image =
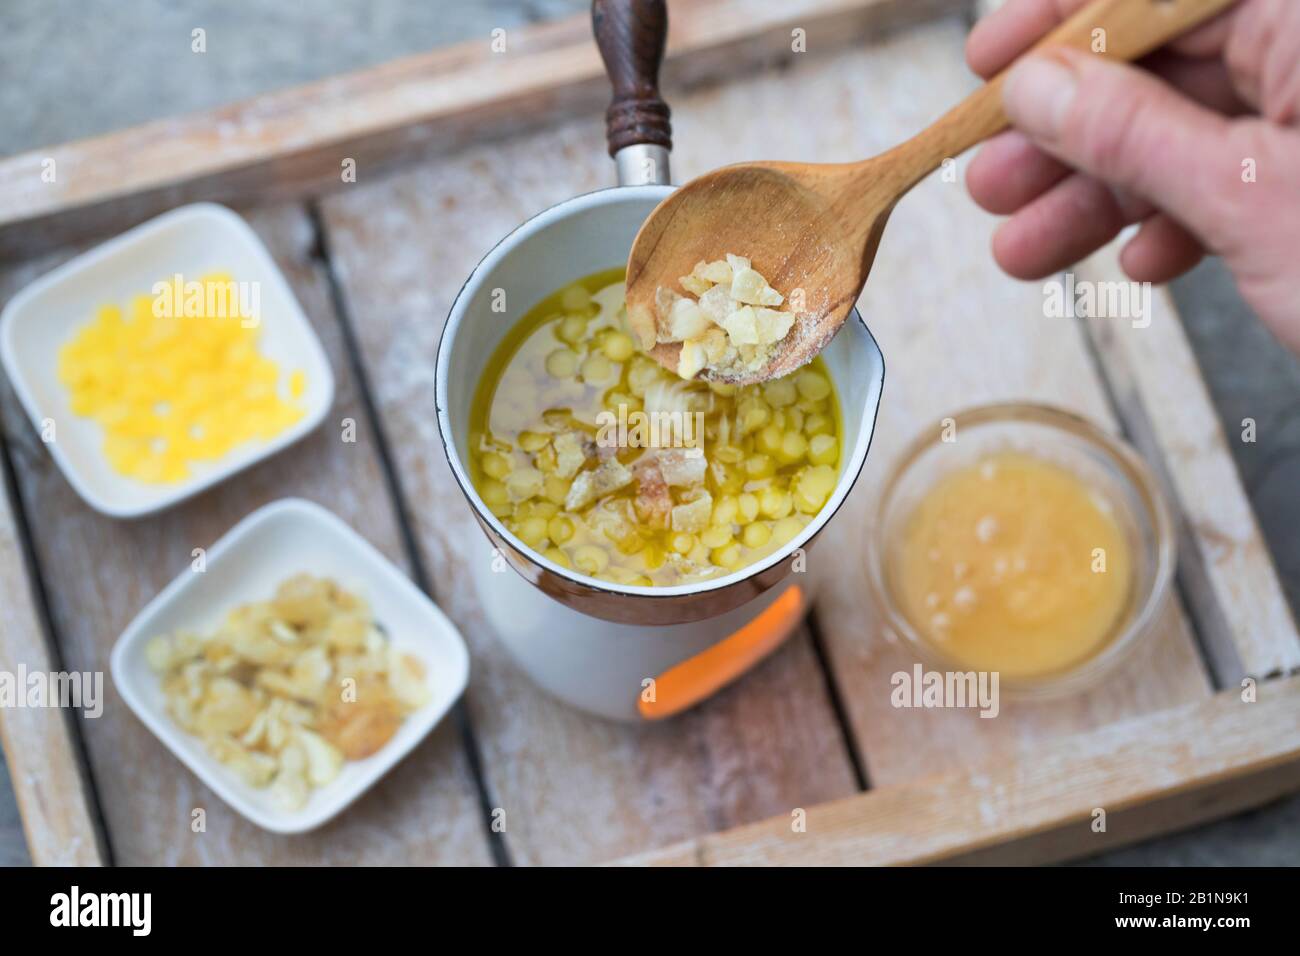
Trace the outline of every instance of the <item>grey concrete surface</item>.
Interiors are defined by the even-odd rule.
[[[567,15],[586,8],[587,0],[297,0],[5,0],[0,5],[0,155],[90,135],[168,115],[176,115],[479,36],[487,43],[491,30]],[[190,50],[193,30],[205,30],[206,52],[200,55]]]
[[[0,6],[0,156],[160,117],[182,113],[461,40],[488,37],[490,31],[585,10],[588,0],[320,0],[290,4],[275,0],[8,0]],[[1240,436],[1245,417],[1256,421],[1257,442],[1232,441],[1233,452],[1295,608],[1300,606],[1300,414],[1300,362],[1277,346],[1237,296],[1230,277],[1218,263],[1206,263],[1173,288],[1227,435]],[[1299,796],[1229,820],[1084,861],[1088,865],[1300,865],[1300,800]],[[0,763],[0,866],[28,862],[7,773]],[[207,53],[191,53],[191,31],[206,30]]]
[[[1207,261],[1172,288],[1240,471],[1294,610],[1300,607],[1300,360],[1276,344],[1270,332],[1256,319],[1237,294],[1231,277],[1218,260]],[[1245,419],[1255,420],[1257,441],[1248,443],[1241,441]]]
[[[30,860],[21,825],[21,821],[14,797],[7,766],[0,758],[0,866],[12,866],[29,864]]]

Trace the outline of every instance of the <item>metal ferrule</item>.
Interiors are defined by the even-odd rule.
[[[669,151],[662,146],[651,144],[635,144],[621,148],[614,156],[619,186],[666,185],[671,181],[669,158]]]

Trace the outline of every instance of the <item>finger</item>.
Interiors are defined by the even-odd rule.
[[[1021,133],[1011,130],[998,135],[984,144],[968,166],[966,177],[968,189],[975,202],[987,211],[999,215],[1010,214],[1042,194],[1069,174],[1069,168],[1034,145]]]
[[[996,215],[1010,215],[1037,198],[1071,174],[1071,170],[1035,146],[1013,129],[984,144],[967,170],[967,184],[972,197],[985,210]],[[1138,222],[1148,217],[1155,209],[1150,202],[1124,189],[1110,187],[1127,223]]]
[[[1235,28],[1239,7],[1234,7],[1170,43],[1167,48],[1185,56],[1200,58],[1214,58],[1222,55]]]
[[[1126,226],[1143,221],[1158,211],[1151,203],[1143,198],[1123,188],[1107,185],[1109,190],[1120,211],[1121,218]]]
[[[1300,50],[1300,5],[1291,0],[1276,0],[1272,3],[1259,2],[1244,10],[1230,36],[1224,55],[1237,89],[1244,99],[1261,107],[1261,113],[1277,124],[1294,124],[1300,116]]]
[[[1082,4],[1085,0],[1012,0],[979,20],[972,29],[966,44],[967,63],[974,72],[987,79],[1001,71],[1017,56],[1029,48]]]
[[[1133,66],[1106,61],[1094,55],[1062,49],[1046,56],[1033,56],[1017,64],[1009,74],[1003,93],[1004,106],[1013,124],[1047,152],[1079,170],[1143,197],[1178,219],[1204,239],[1211,239],[1218,227],[1206,201],[1207,183],[1235,181],[1239,176],[1239,160],[1228,147],[1229,121],[1191,102],[1161,80]]]
[[[1175,221],[1161,213],[1157,213],[1144,221],[1138,232],[1121,250],[1120,265],[1133,281],[1159,283],[1168,282],[1193,268],[1205,256],[1205,249],[1192,233]]]
[[[1258,107],[1258,103],[1248,102],[1238,93],[1228,67],[1222,59],[1189,57],[1165,51],[1161,51],[1143,61],[1142,65],[1193,100],[1221,114],[1232,117],[1254,112]]]
[[[1081,8],[1089,0],[1012,0],[976,23],[968,37],[966,52],[968,64],[975,73],[987,79],[998,73],[1066,18]],[[1169,48],[1190,56],[1213,56],[1222,52],[1229,36],[1236,9],[1233,8],[1172,42]]]
[[[1039,196],[1064,178],[1070,171],[1067,166],[1044,152],[1018,131],[1009,130],[992,138],[981,147],[968,167],[966,175],[968,189],[975,202],[987,211],[999,215],[1009,215]],[[1233,91],[1226,66],[1219,60],[1198,60],[1174,54],[1163,53],[1151,58],[1149,65],[1153,71],[1190,96],[1227,115],[1240,115],[1250,110]],[[1146,218],[1144,213],[1131,221]]]
[[[1038,279],[1056,272],[1085,257],[1112,240],[1131,219],[1111,189],[1103,183],[1090,177],[1074,174],[1026,206],[998,228],[993,237],[993,254],[999,265],[1012,276],[1023,279]],[[1133,212],[1140,213],[1142,209],[1134,207]]]

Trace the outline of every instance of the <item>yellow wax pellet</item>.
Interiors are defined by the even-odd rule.
[[[532,549],[588,575],[623,586],[674,585],[719,577],[759,560],[798,536],[833,493],[842,446],[834,382],[820,359],[787,379],[755,386],[680,381],[644,353],[626,325],[621,269],[582,279],[540,301],[509,331],[481,374],[470,411],[471,477],[485,505]],[[511,489],[509,479],[515,468],[528,472],[528,487]]]
[[[296,369],[287,379],[288,402],[279,398],[280,367],[258,351],[259,323],[245,313],[239,286],[226,274],[212,274],[188,283],[159,283],[166,290],[134,298],[127,309],[106,305],[59,350],[58,377],[69,391],[70,405],[77,414],[97,421],[104,430],[104,453],[111,466],[121,474],[147,483],[175,483],[190,477],[192,463],[218,460],[248,440],[270,440],[301,419],[305,412],[298,403],[307,390],[305,372]]]

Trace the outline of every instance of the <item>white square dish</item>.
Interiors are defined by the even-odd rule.
[[[18,292],[0,314],[0,362],[38,433],[47,419],[55,422],[55,440],[47,442],[53,457],[71,485],[91,507],[112,517],[133,518],[172,506],[294,443],[322,422],[334,399],[334,379],[327,357],[309,321],[276,264],[257,235],[239,215],[217,204],[203,203],[181,207],[138,226],[51,271]],[[73,413],[69,393],[58,377],[58,350],[106,304],[122,305],[178,274],[187,281],[214,272],[225,272],[238,282],[258,283],[260,302],[260,351],[287,371],[302,369],[306,379],[303,418],[269,441],[244,444],[218,461],[194,464],[191,478],[172,484],[148,484],[116,473],[102,451],[103,429],[97,422]]]
[[[469,656],[461,635],[439,608],[378,551],[335,515],[313,502],[292,498],[270,503],[242,520],[207,551],[205,571],[185,571],[147,605],[118,639],[110,659],[114,685],[133,712],[193,773],[235,810],[260,827],[278,833],[300,833],[316,828],[341,812],[406,755],[432,730],[463,692],[468,682]],[[328,577],[369,601],[374,616],[395,646],[418,657],[424,663],[430,686],[430,701],[405,719],[393,739],[375,754],[363,760],[345,762],[341,773],[326,786],[313,790],[304,808],[290,812],[278,804],[268,789],[254,789],[210,755],[201,740],[180,728],[167,712],[160,680],[145,658],[145,645],[155,636],[183,628],[208,633],[238,604],[269,599],[280,581],[302,572]]]

